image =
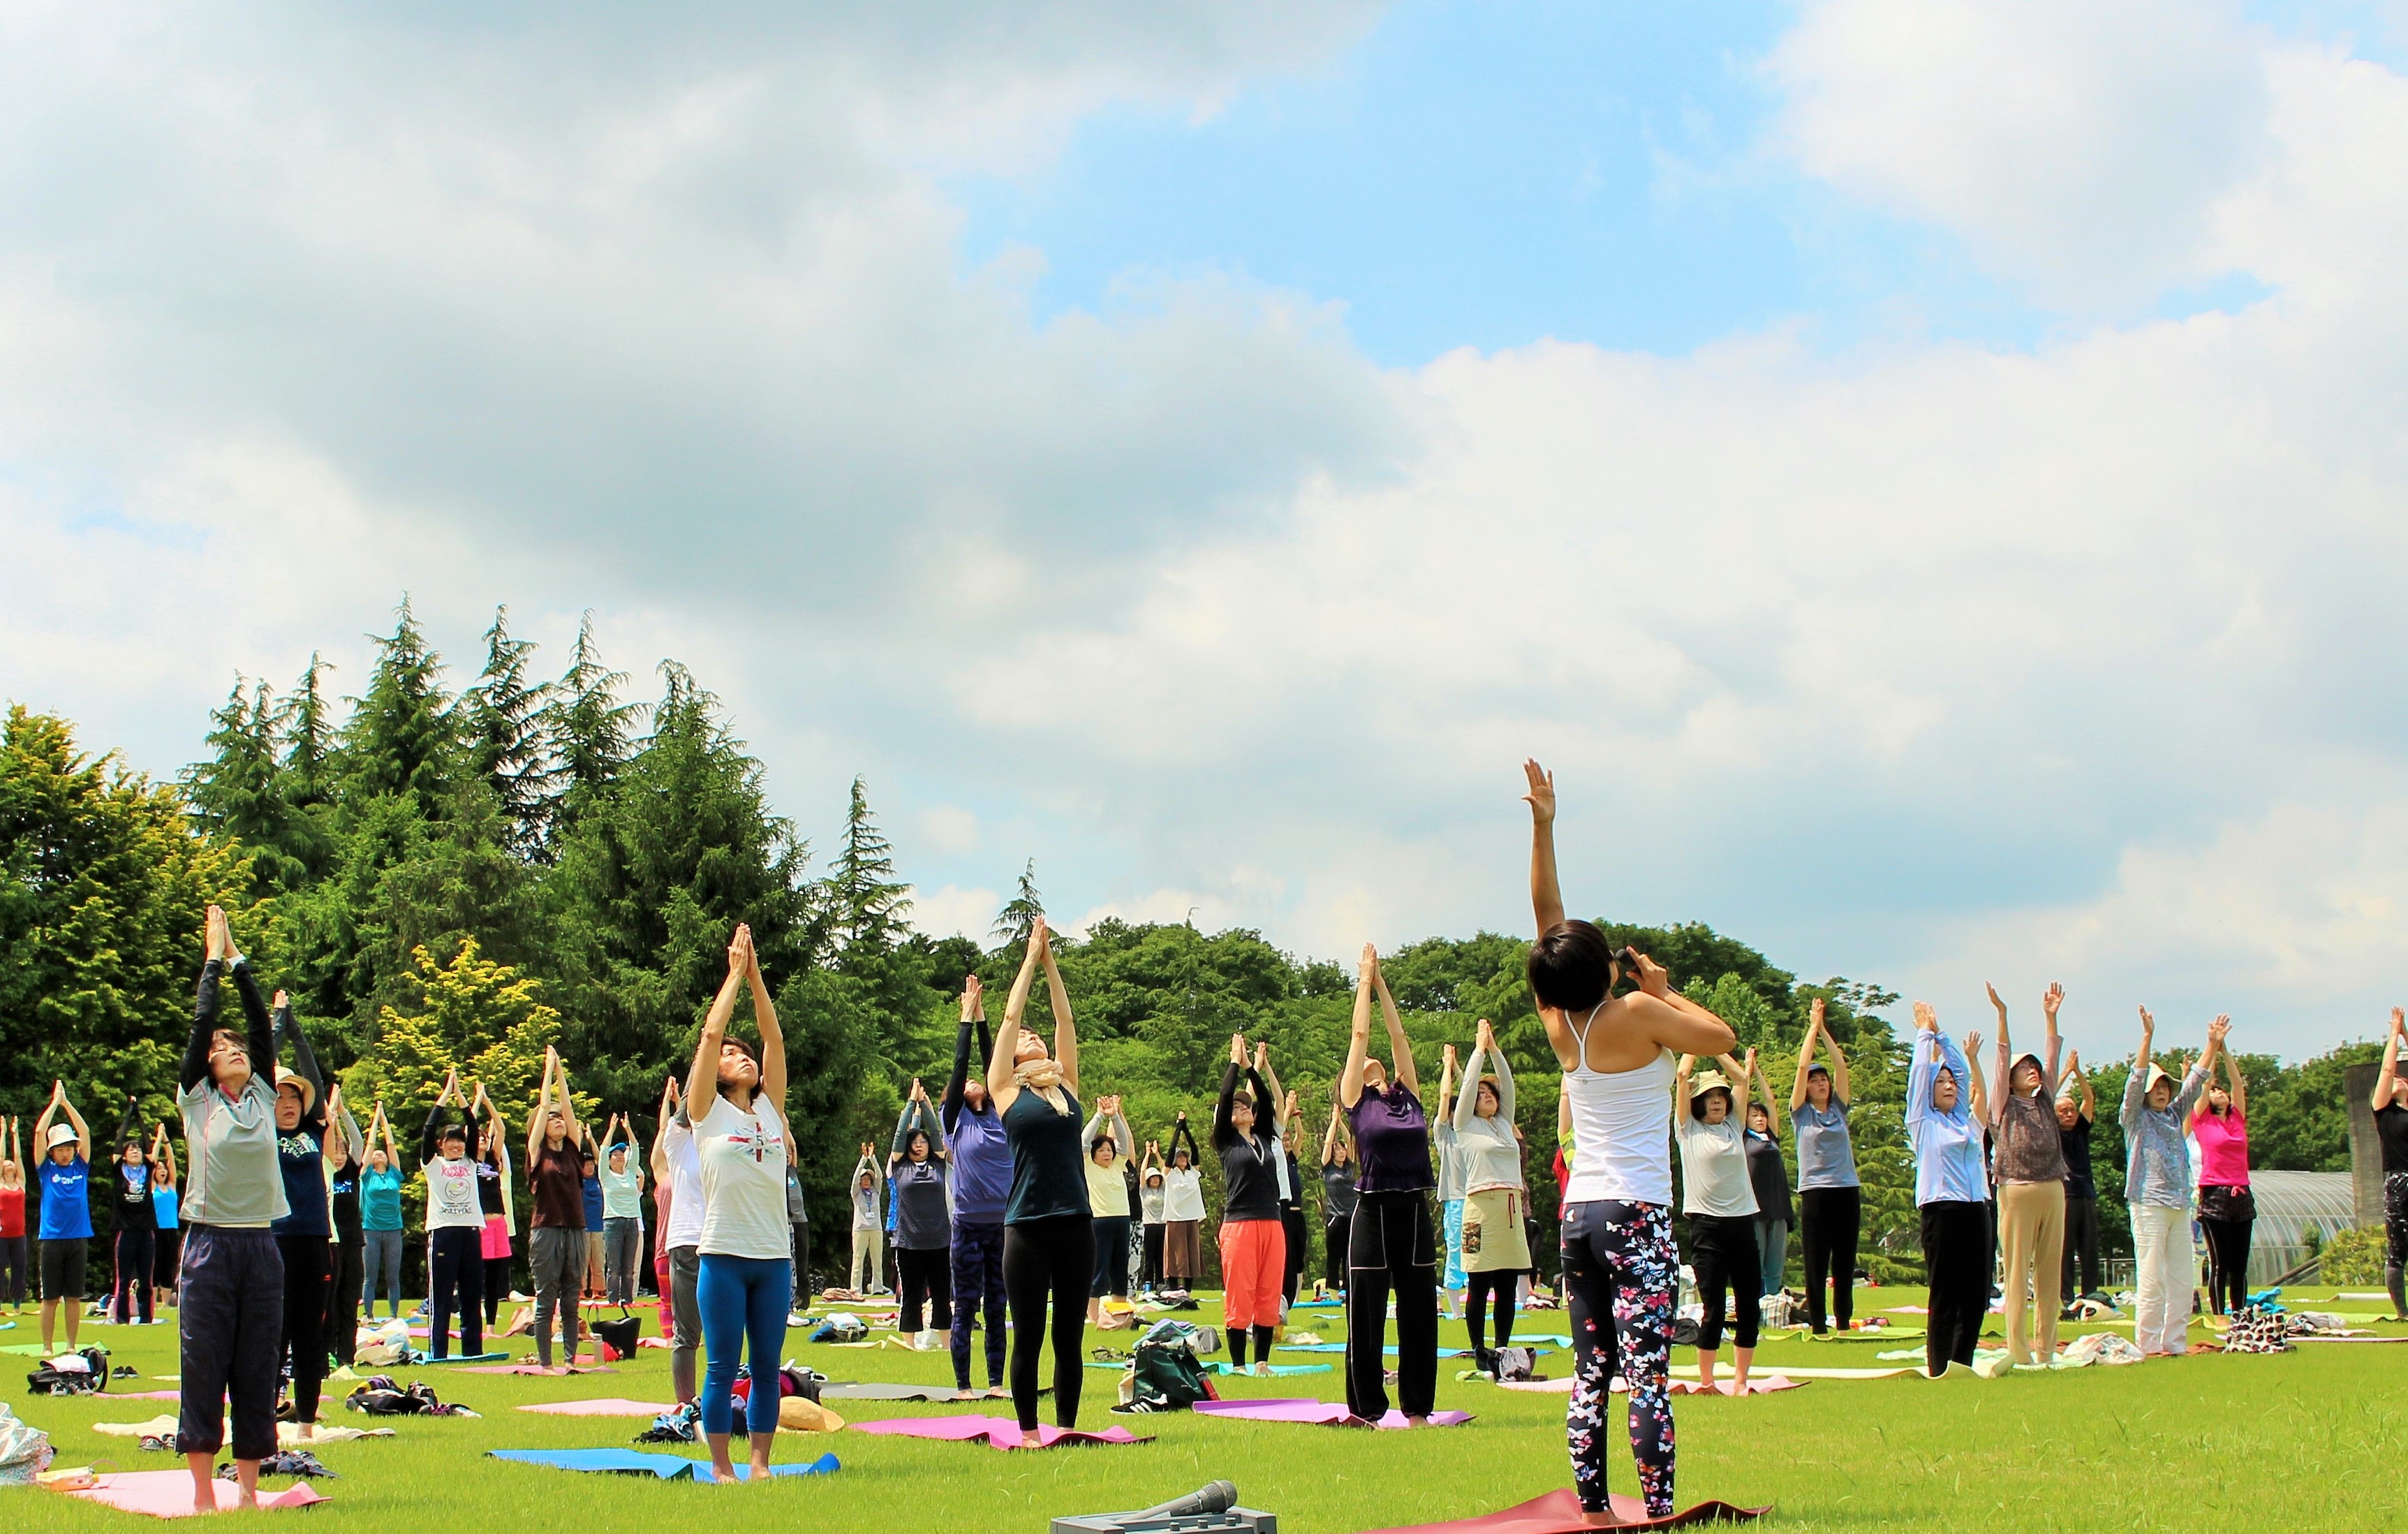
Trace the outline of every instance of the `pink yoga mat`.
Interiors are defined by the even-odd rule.
[[[188,1470],[181,1469],[103,1474],[95,1487],[67,1494],[126,1511],[168,1518],[194,1515],[192,1482]],[[271,1493],[263,1487],[257,1498],[261,1510],[304,1507],[329,1499],[303,1482],[282,1491]],[[221,1512],[236,1509],[238,1492],[233,1482],[212,1482]]]
[[[1209,1400],[1196,1402],[1193,1409],[1197,1413],[1257,1421],[1361,1427],[1375,1426],[1384,1429],[1406,1429],[1412,1426],[1402,1412],[1391,1409],[1376,1425],[1352,1413],[1344,1404],[1307,1398],[1274,1398],[1270,1399]],[[1433,1426],[1460,1426],[1471,1420],[1471,1413],[1456,1411],[1430,1412],[1426,1422]]]
[[[1576,1493],[1569,1489],[1559,1489],[1495,1513],[1474,1518],[1371,1531],[1366,1534],[1588,1534],[1593,1526],[1584,1525]],[[1769,1506],[1744,1510],[1720,1501],[1707,1501],[1661,1518],[1650,1519],[1641,1498],[1616,1495],[1609,1498],[1614,1513],[1625,1521],[1618,1527],[1654,1529],[1723,1521],[1750,1522],[1770,1510]]]
[[[1716,1381],[1711,1389],[1699,1382],[1676,1380],[1670,1383],[1670,1393],[1676,1396],[1692,1396],[1711,1393],[1729,1398],[1734,1394],[1731,1380],[1725,1378]],[[1800,1388],[1809,1382],[1792,1380],[1780,1374],[1751,1378],[1746,1394],[1754,1396]]]
[[[458,1373],[515,1376],[557,1377],[618,1371],[609,1366],[598,1365],[581,1365],[572,1369],[563,1366],[545,1367],[538,1365],[517,1364],[460,1366],[455,1369]]]
[[[571,1416],[634,1417],[648,1418],[653,1417],[677,1410],[674,1403],[647,1402],[621,1398],[602,1398],[590,1399],[549,1402],[523,1405],[517,1408],[523,1412]]]
[[[109,1391],[95,1398],[108,1400],[181,1401],[180,1392],[176,1390],[131,1392]]]
[[[928,1418],[895,1418],[848,1424],[849,1428],[867,1433],[955,1441],[983,1441],[996,1449],[1047,1448],[1067,1444],[1128,1444],[1151,1442],[1154,1439],[1137,1437],[1116,1426],[1096,1433],[1040,1425],[1034,1445],[1026,1442],[1015,1419],[972,1415]]]

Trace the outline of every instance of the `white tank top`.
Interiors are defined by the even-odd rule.
[[[1671,1158],[1671,1087],[1678,1068],[1670,1051],[1660,1051],[1652,1063],[1625,1072],[1599,1072],[1586,1066],[1585,1024],[1571,1028],[1577,1044],[1576,1066],[1566,1074],[1575,1151],[1564,1198],[1569,1203],[1608,1199],[1669,1206],[1672,1202]]]

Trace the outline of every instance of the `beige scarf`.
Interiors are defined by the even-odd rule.
[[[1062,1078],[1058,1063],[1051,1056],[1042,1056],[1014,1064],[1014,1081],[1020,1088],[1037,1093],[1058,1115],[1068,1116],[1070,1110],[1067,1097],[1061,1088]]]

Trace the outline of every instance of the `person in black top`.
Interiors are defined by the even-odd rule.
[[[2091,1154],[2091,1137],[2095,1115],[2095,1095],[2091,1082],[2080,1068],[2078,1051],[2071,1051],[2055,1106],[2067,1170],[2065,1232],[2060,1291],[2067,1298],[2067,1315],[2070,1319],[2073,1298],[2100,1297],[2102,1287],[2096,1191]]]
[[[1078,1089],[1078,1046],[1070,1010],[1041,916],[1035,921],[987,1068],[987,1092],[1003,1124],[1011,1157],[1012,1182],[1006,1211],[1002,1268],[1011,1324],[1010,1387],[1019,1426],[1032,1440],[1038,1433],[1039,1338],[1047,1331],[1046,1306],[1051,1299],[1056,1421],[1061,1427],[1074,1427],[1083,1372],[1081,1352],[1094,1257],[1094,1236]],[[1043,963],[1055,1025],[1054,1053],[1020,1027],[1036,967]]]
[[[139,1137],[137,1098],[129,1093],[116,1137],[119,1154],[112,1191],[115,1221],[112,1314],[119,1325],[133,1324],[138,1296],[139,1325],[151,1325],[154,1317],[151,1278],[157,1226],[148,1156]]]
[[[337,1084],[329,1091],[330,1135],[327,1140],[325,1164],[334,1236],[329,1254],[329,1282],[324,1317],[324,1348],[341,1367],[349,1367],[355,1358],[358,1313],[365,1275],[365,1243],[361,1207],[361,1179],[366,1158],[366,1140]]]
[[[1225,1328],[1234,1368],[1245,1369],[1250,1331],[1261,1371],[1268,1374],[1273,1332],[1281,1313],[1281,1289],[1285,1269],[1285,1226],[1280,1197],[1285,1157],[1277,1125],[1278,1087],[1268,1074],[1268,1044],[1257,1044],[1252,1068],[1247,1068],[1245,1037],[1239,1033],[1231,1038],[1231,1057],[1223,1076],[1211,1138],[1224,1166],[1225,1207],[1218,1240],[1224,1277]],[[1249,1091],[1243,1097],[1237,1091],[1242,1070]]]
[[[1788,1233],[1794,1224],[1788,1172],[1778,1132],[1777,1105],[1768,1086],[1769,1071],[1757,1071],[1753,1075],[1759,1100],[1748,1105],[1743,1140],[1751,1183],[1758,1208],[1754,1222],[1760,1259],[1759,1296],[1770,1298],[1782,1293],[1784,1279]]]
[[[280,989],[273,997],[274,1022],[280,1048],[289,1041],[294,1053],[294,1070],[277,1072],[276,1124],[279,1165],[289,1208],[288,1216],[272,1224],[285,1269],[282,1347],[288,1350],[294,1418],[305,1437],[313,1435],[327,1363],[324,1316],[330,1268],[332,1227],[328,1204],[324,1146],[327,1120],[323,1078],[305,1034],[294,1018],[287,994]]]
[[[2373,1118],[2382,1152],[2386,1243],[2385,1280],[2394,1309],[2394,1319],[2408,1319],[2408,1296],[2403,1296],[2403,1271],[2408,1271],[2408,1080],[2400,1073],[2401,1055],[2408,1045],[2408,1013],[2397,1006],[2391,1011],[2390,1029],[2372,1095]]]
[[[1283,1096],[1280,1132],[1284,1177],[1281,1200],[1283,1234],[1283,1318],[1297,1300],[1308,1249],[1299,1162],[1295,1148],[1305,1134],[1298,1094],[1289,1089]]]

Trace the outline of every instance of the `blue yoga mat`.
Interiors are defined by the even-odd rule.
[[[578,1471],[651,1475],[662,1480],[691,1480],[710,1483],[709,1462],[670,1455],[642,1454],[623,1447],[570,1450],[489,1450],[490,1457]],[[816,1462],[773,1465],[770,1474],[780,1477],[831,1473],[841,1468],[834,1453],[824,1453]],[[751,1466],[740,1461],[734,1466],[739,1480],[749,1480]]]

